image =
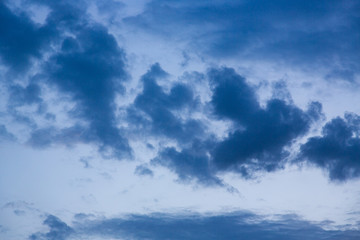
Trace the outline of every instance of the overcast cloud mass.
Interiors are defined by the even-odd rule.
[[[240,1],[106,0],[53,1],[33,0],[0,1],[0,238],[18,240],[125,239],[305,239],[347,240],[360,239],[360,74],[360,2],[355,0],[333,1],[244,0]]]

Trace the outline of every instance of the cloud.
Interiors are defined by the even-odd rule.
[[[237,74],[234,69],[228,68],[224,68],[222,69],[210,69],[208,76],[212,89],[213,94],[212,96],[211,103],[214,109],[214,113],[221,118],[227,118],[235,121],[239,121],[245,123],[251,122],[252,119],[247,119],[252,116],[256,113],[260,111],[260,106],[257,100],[254,89],[246,83],[245,78]]]
[[[88,6],[85,1],[81,0],[75,2],[66,0],[62,1],[57,1],[35,0],[31,0],[31,3],[36,5],[37,4],[48,7],[50,10],[50,12],[46,18],[46,24],[53,29],[58,33],[57,37],[60,37],[62,32],[68,30],[72,31],[80,28],[87,24],[89,19],[87,13],[86,13]]]
[[[268,61],[282,63],[295,68],[309,68],[317,71],[319,67],[327,67],[332,72],[345,72],[352,71],[358,73],[360,69],[359,62],[359,36],[356,32],[360,25],[357,15],[360,9],[358,1],[351,0],[341,1],[331,1],[321,0],[311,4],[300,0],[290,1],[276,0],[271,2],[262,0],[248,1],[214,1],[210,3],[206,1],[185,1],[179,2],[167,0],[153,0],[147,4],[143,13],[125,19],[125,23],[153,34],[157,34],[166,39],[170,38],[185,41],[192,50],[203,56],[207,54],[217,59],[222,58],[234,57],[242,59]],[[354,80],[350,77],[345,76],[344,80]]]
[[[31,146],[39,149],[49,147],[55,144],[60,144],[70,146],[77,143],[81,142],[86,143],[96,142],[98,137],[92,133],[86,126],[76,125],[71,127],[59,129],[54,127],[42,128],[37,129],[32,131],[27,143]]]
[[[300,159],[302,160],[306,159],[311,163],[328,171],[331,180],[342,181],[348,180],[348,179],[360,177],[360,140],[359,136],[360,132],[360,116],[353,114],[345,114],[345,118],[336,117],[327,123],[322,130],[322,136],[311,137],[306,143],[301,146],[301,154]]]
[[[111,155],[121,158],[130,153],[130,148],[126,139],[121,135],[120,131],[116,126],[114,111],[115,109],[114,99],[117,93],[121,93],[123,90],[121,83],[125,81],[127,77],[125,69],[125,54],[118,46],[114,37],[107,32],[105,27],[93,25],[83,27],[76,32],[76,38],[70,37],[64,39],[61,51],[50,58],[47,64],[46,73],[49,83],[53,84],[63,92],[70,95],[77,104],[77,108],[72,113],[74,116],[82,118],[88,121],[93,135],[97,137],[102,144],[101,149],[110,147],[113,152]]]
[[[116,108],[114,100],[117,94],[123,94],[125,90],[123,84],[128,78],[125,53],[118,45],[114,36],[108,32],[107,28],[90,20],[83,2],[74,3],[69,1],[53,2],[39,0],[25,3],[32,6],[45,5],[50,9],[44,23],[40,26],[36,24],[23,13],[15,15],[4,3],[0,3],[0,17],[1,21],[0,40],[0,55],[2,62],[15,71],[21,73],[33,65],[32,59],[40,60],[34,65],[38,66],[30,80],[27,79],[26,75],[22,75],[21,82],[15,83],[9,78],[9,94],[8,112],[16,121],[27,124],[31,129],[32,133],[29,142],[32,146],[43,147],[50,145],[54,142],[60,143],[67,138],[75,137],[72,143],[79,141],[96,143],[99,147],[99,151],[106,157],[114,157],[119,159],[131,157],[131,149],[124,135],[123,131],[118,128],[114,112]],[[23,114],[17,107],[39,104],[37,113],[49,116],[41,89],[43,85],[53,90],[58,90],[62,95],[70,98],[77,105],[68,114],[72,119],[85,120],[88,125],[87,129],[75,130],[78,126],[64,129],[52,127],[39,127],[30,114]],[[46,51],[46,57],[42,55]],[[81,128],[85,128],[84,123]],[[66,134],[71,134],[66,138]],[[74,134],[74,130],[78,132]]]
[[[278,83],[274,85],[274,96],[266,102],[265,106],[261,106],[257,98],[255,88],[248,84],[244,78],[230,68],[213,68],[209,70],[206,76],[209,82],[211,91],[211,100],[205,104],[209,109],[205,111],[209,120],[213,119],[230,121],[229,133],[226,137],[221,139],[217,137],[211,131],[198,131],[207,128],[205,121],[198,122],[199,130],[192,130],[186,131],[186,122],[193,121],[186,117],[182,119],[176,117],[172,112],[186,107],[193,111],[199,111],[203,109],[194,107],[197,104],[192,92],[184,87],[181,94],[175,94],[173,86],[167,94],[158,84],[155,79],[168,76],[156,63],[142,78],[144,86],[143,90],[136,98],[132,107],[128,109],[129,121],[142,130],[146,129],[154,134],[169,137],[177,142],[177,147],[160,147],[157,157],[151,159],[151,164],[165,167],[176,174],[180,183],[196,183],[205,186],[227,186],[217,175],[220,172],[236,172],[245,178],[251,178],[260,172],[271,172],[281,169],[288,160],[289,153],[288,148],[301,137],[305,136],[308,132],[312,123],[323,117],[321,104],[317,102],[311,102],[306,111],[299,108],[292,103],[290,94],[287,90],[285,83]],[[139,114],[140,109],[145,115]]]
[[[208,70],[207,77],[210,83],[212,95],[209,105],[212,112],[212,118],[230,121],[232,123],[229,129],[229,133],[224,139],[218,139],[209,132],[206,136],[207,141],[194,138],[191,144],[178,150],[172,147],[162,149],[152,163],[165,166],[178,175],[179,180],[186,182],[194,180],[204,185],[224,185],[216,175],[219,172],[236,172],[245,178],[252,178],[259,172],[271,172],[283,168],[289,154],[288,148],[299,138],[306,135],[312,123],[318,120],[322,115],[320,102],[311,102],[308,109],[304,111],[293,104],[277,98],[273,98],[267,101],[266,105],[262,108],[257,98],[255,89],[248,84],[244,78],[236,73],[234,69],[228,68],[213,69]],[[284,92],[284,85],[280,90]]]
[[[30,214],[31,213],[36,213],[36,214],[40,212],[39,209],[35,208],[34,205],[34,204],[24,201],[12,201],[14,202],[9,202],[3,205],[2,208],[3,209],[8,209],[12,211],[16,216],[25,216]]]
[[[33,116],[36,115],[42,115],[46,119],[50,120],[55,118],[55,116],[47,112],[47,103],[43,100],[42,95],[41,85],[35,81],[31,80],[27,85],[23,86],[17,83],[11,83],[7,86],[8,94],[7,113],[11,116],[13,121],[26,125],[32,129],[36,129],[37,124]],[[31,109],[32,106],[35,106],[34,114],[29,114],[26,110]],[[26,109],[25,111],[22,110]]]
[[[37,106],[35,113],[40,115],[45,113],[45,117],[55,117],[50,114],[46,112],[47,108],[47,104],[43,100],[41,95],[42,93],[41,88],[39,84],[32,81],[28,85],[24,87],[18,84],[13,84],[8,87],[9,97],[7,109],[9,114],[12,116],[15,121],[25,123],[34,128],[36,127],[36,123],[33,120],[30,114],[22,114],[18,109],[19,107],[28,106]]]
[[[193,142],[191,147],[185,148],[179,151],[172,147],[162,149],[158,156],[150,162],[155,165],[160,165],[166,167],[172,171],[177,174],[179,181],[185,183],[189,183],[193,180],[202,185],[207,186],[226,186],[219,178],[215,176],[216,170],[211,163],[208,155],[207,154],[209,150],[213,144],[210,142],[203,142],[198,140]]]
[[[134,173],[137,175],[142,176],[148,176],[152,177],[154,174],[152,170],[145,165],[141,165],[137,166]]]
[[[11,100],[10,104],[14,105],[15,106],[29,105],[35,103],[40,103],[42,102],[41,95],[41,89],[39,85],[35,83],[31,83],[24,87],[23,87],[19,85],[15,85],[11,86],[10,91],[10,96]]]
[[[35,77],[26,82],[9,84],[10,99],[8,112],[18,121],[28,124],[32,129],[28,144],[40,148],[58,144],[72,145],[79,142],[96,144],[104,157],[130,158],[132,153],[125,130],[118,127],[120,121],[127,121],[128,130],[135,129],[136,134],[146,137],[171,140],[177,146],[160,148],[157,157],[150,161],[154,164],[164,166],[178,175],[178,179],[183,182],[195,181],[207,185],[223,184],[216,175],[220,172],[235,171],[245,178],[251,177],[257,172],[270,172],[283,168],[289,154],[288,148],[301,137],[307,134],[312,123],[322,116],[320,103],[313,101],[305,111],[294,105],[283,81],[274,84],[275,94],[262,107],[256,95],[256,90],[232,68],[211,68],[205,76],[210,82],[211,100],[203,104],[189,85],[176,81],[167,86],[161,84],[162,79],[168,80],[169,76],[158,64],[154,64],[141,78],[143,89],[136,97],[133,103],[126,107],[126,118],[121,120],[115,117],[117,95],[126,93],[124,85],[128,78],[126,54],[106,27],[91,20],[82,1],[75,3],[69,1],[53,2],[38,0],[33,4],[43,4],[49,7],[50,11],[43,25],[39,26],[24,14],[16,14],[3,4],[0,5],[0,17],[6,21],[0,41],[1,46],[0,53],[2,61],[13,69],[23,70],[30,66],[32,57],[39,59],[39,71]],[[320,1],[310,5],[301,1],[290,3],[279,0],[270,2],[262,1],[234,1],[230,3],[199,1],[195,3],[188,1],[182,2],[155,0],[147,4],[143,12],[137,16],[125,18],[124,23],[142,28],[147,27],[160,34],[184,34],[194,39],[189,46],[205,46],[199,50],[214,57],[237,56],[241,55],[249,58],[284,59],[289,62],[309,63],[308,59],[324,63],[336,57],[342,62],[328,74],[328,79],[337,78],[355,79],[357,69],[356,34],[349,34],[358,23],[353,15],[358,4],[350,0],[340,3]],[[75,107],[66,113],[77,122],[69,127],[40,126],[28,115],[21,114],[17,107],[38,104],[38,113],[51,117],[47,111],[42,89],[43,84],[75,102]],[[351,167],[342,175],[334,170],[340,167],[317,162],[315,146],[302,145],[302,156],[315,164],[328,167],[332,179],[345,179],[352,176],[358,176],[357,164],[350,152],[357,147],[356,137],[350,136],[349,144],[341,147],[342,158],[353,159],[346,165]],[[207,125],[207,121],[223,120],[231,123],[225,138],[216,138]],[[309,139],[314,142],[333,137],[328,130],[323,136]],[[23,29],[29,42],[20,47],[23,35],[13,29]],[[151,175],[151,170],[139,167],[134,173]],[[46,57],[42,59],[42,51],[49,45]],[[202,118],[193,118],[193,113],[201,114]],[[330,24],[333,17],[338,25]],[[7,132],[5,126],[2,131],[4,137]],[[341,48],[333,47],[342,42]],[[311,21],[313,28],[307,27]],[[209,106],[211,111],[204,111]],[[346,150],[350,143],[351,150]],[[186,28],[190,24],[194,27]]]
[[[22,72],[28,68],[32,59],[33,58],[41,58],[41,52],[48,44],[55,34],[49,26],[38,26],[34,24],[28,16],[24,13],[14,14],[5,4],[3,0],[0,4],[0,60],[12,69],[14,73],[18,72]]]
[[[274,239],[280,240],[282,239],[290,240],[311,239],[338,240],[343,239],[354,240],[359,238],[360,234],[358,230],[334,230],[330,231],[324,230],[320,224],[313,223],[299,219],[299,217],[292,215],[281,215],[276,218],[279,220],[265,220],[263,216],[258,215],[248,212],[232,212],[232,213],[212,215],[190,214],[178,214],[156,213],[148,215],[131,215],[121,218],[97,219],[90,220],[86,215],[82,214],[83,217],[78,219],[73,228],[68,226],[55,216],[49,216],[43,223],[51,228],[48,233],[39,233],[31,235],[30,239],[35,240],[46,239],[55,240],[78,239],[95,237],[98,239],[106,239],[110,238],[121,239],[152,239],[156,240],[167,239],[247,239],[269,240]]]
[[[136,124],[136,128],[143,126],[144,130],[148,129],[153,134],[170,138],[182,143],[189,141],[193,138],[202,136],[204,131],[202,123],[200,121],[192,119],[181,119],[181,114],[175,114],[187,109],[191,111],[195,108],[198,103],[190,87],[180,83],[176,83],[172,85],[169,93],[165,93],[164,89],[159,85],[156,80],[166,77],[167,73],[162,69],[159,64],[154,64],[146,74],[142,76],[143,90],[136,98],[133,105],[129,107],[128,112],[129,121]]]
[[[49,227],[51,229],[46,233],[37,233],[33,234],[28,238],[31,240],[66,240],[73,232],[72,228],[70,227],[65,223],[61,221],[58,217],[51,215],[50,215],[44,220],[43,224]]]
[[[287,103],[283,100],[274,98],[269,100],[264,108],[260,107],[253,88],[246,83],[244,78],[238,75],[232,68],[211,69],[208,76],[213,87],[213,94],[211,102],[214,109],[214,114],[220,118],[230,119],[234,122],[235,127],[223,141],[218,142],[212,154],[213,160],[220,170],[234,170],[246,177],[252,172],[262,170],[269,171],[273,171],[282,167],[284,159],[288,154],[284,147],[290,146],[297,138],[306,135],[312,122],[317,120],[321,115],[321,104],[316,102],[311,103],[308,111],[304,111],[292,104]]]
[[[119,159],[131,157],[131,149],[124,135],[123,131],[118,128],[114,112],[116,108],[114,100],[117,94],[123,94],[125,90],[123,84],[128,78],[125,52],[119,47],[115,38],[104,26],[93,22],[86,13],[86,9],[80,2],[74,3],[66,1],[58,2],[51,2],[38,0],[26,4],[41,5],[46,5],[50,11],[46,18],[45,22],[41,27],[36,24],[24,14],[16,15],[1,2],[0,7],[1,28],[0,37],[0,56],[4,63],[10,66],[13,70],[20,71],[26,70],[31,64],[31,59],[35,57],[39,60],[37,66],[36,78],[27,81],[26,77],[21,78],[21,83],[9,83],[9,106],[8,113],[19,122],[25,123],[31,127],[32,133],[29,141],[33,146],[44,147],[54,142],[63,142],[67,134],[71,134],[66,138],[74,137],[74,131],[78,126],[64,129],[52,127],[41,128],[30,116],[22,113],[17,108],[21,106],[27,106],[38,103],[38,113],[44,113],[44,117],[49,116],[46,112],[46,105],[42,97],[42,85],[58,91],[64,96],[69,97],[77,105],[67,114],[74,119],[85,120],[88,125],[88,129],[83,129],[69,142],[83,141],[87,143],[92,142],[99,145],[99,151],[106,157],[114,157]],[[46,57],[41,56],[45,46],[51,46],[46,53]]]
[[[8,131],[5,125],[1,124],[0,125],[0,140],[10,141],[14,141],[16,138],[12,133],[8,132]]]

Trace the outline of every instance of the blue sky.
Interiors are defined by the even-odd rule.
[[[360,4],[357,0],[333,1],[262,1],[208,1],[138,0],[134,1],[96,0],[62,1],[18,0],[0,2],[0,239],[61,240],[84,239],[310,239],[360,239],[360,108],[357,104],[360,100]]]

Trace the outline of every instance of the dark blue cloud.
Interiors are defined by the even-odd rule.
[[[164,149],[154,161],[176,172],[181,180],[196,179],[200,182],[209,184],[219,181],[214,175],[217,171],[236,171],[244,177],[251,177],[256,171],[274,171],[282,167],[288,154],[284,147],[290,146],[297,138],[305,135],[308,131],[312,122],[318,120],[321,115],[321,103],[311,103],[308,110],[304,111],[294,105],[279,99],[270,99],[264,108],[259,105],[254,89],[245,80],[232,69],[228,68],[210,69],[208,76],[213,94],[210,103],[213,109],[214,116],[221,119],[231,120],[233,126],[225,140],[216,140],[211,136],[211,145],[196,144],[191,148],[179,152],[172,148]]]
[[[233,120],[236,122],[249,123],[253,120],[248,118],[250,118],[260,111],[260,107],[255,94],[255,90],[250,86],[246,82],[244,78],[236,73],[234,69],[228,68],[221,69],[211,69],[208,74],[213,93],[211,103],[214,109],[215,114],[221,118],[225,118]]]
[[[29,236],[29,240],[66,240],[74,232],[72,228],[62,221],[57,217],[52,215],[50,215],[44,220],[43,224],[49,227],[51,229],[46,233],[36,233]]]
[[[298,218],[297,216],[289,215],[278,216],[279,220],[264,220],[262,216],[247,212],[234,212],[229,214],[217,215],[208,215],[192,214],[180,215],[160,213],[148,215],[131,215],[124,218],[118,218],[95,220],[90,220],[83,214],[72,230],[64,223],[52,215],[50,220],[44,223],[50,227],[50,232],[44,234],[40,233],[29,239],[35,240],[46,239],[37,236],[47,237],[51,240],[62,240],[76,238],[88,238],[95,237],[99,239],[117,238],[134,239],[150,239],[154,240],[169,239],[225,239],[288,240],[317,240],[321,239],[326,240],[354,240],[360,238],[360,232],[356,230],[336,230],[328,231],[323,229],[321,224],[315,224]]]
[[[37,58],[41,57],[41,52],[48,44],[55,34],[50,27],[46,25],[42,26],[38,26],[32,22],[30,18],[25,13],[14,14],[5,4],[3,0],[0,4],[0,60],[12,69],[14,73],[22,72],[28,68],[32,58]]]
[[[210,142],[205,142],[194,140],[191,147],[185,148],[179,151],[172,147],[162,149],[158,156],[151,161],[152,164],[159,165],[169,168],[172,171],[177,174],[178,180],[184,183],[189,183],[193,180],[202,185],[207,186],[226,186],[220,179],[215,176],[216,169],[212,166],[208,155],[207,154],[209,150],[214,144]]]
[[[184,1],[180,2],[168,0],[152,0],[146,7],[143,13],[136,16],[125,19],[125,23],[138,27],[150,32],[159,34],[165,38],[174,37],[183,40],[185,35],[192,50],[199,51],[215,57],[240,57],[244,59],[266,60],[284,63],[296,67],[305,67],[315,69],[320,66],[330,67],[330,72],[346,71],[359,72],[360,53],[358,30],[360,26],[358,15],[360,8],[359,2],[355,0],[338,1],[334,0],[324,0],[313,2],[307,2],[299,0],[291,1],[278,0],[272,1],[261,0],[249,1],[196,1]],[[346,76],[345,80],[353,80]]]
[[[353,114],[346,114],[345,119],[341,118],[334,118],[323,127],[322,132],[322,136],[313,137],[309,139],[305,144],[301,146],[301,154],[300,159],[302,160],[306,159],[311,163],[328,171],[331,180],[335,180],[342,181],[353,178],[360,177],[360,116]]]
[[[223,139],[218,139],[209,133],[199,135],[194,131],[188,131],[187,145],[181,145],[179,150],[173,147],[160,149],[158,156],[151,161],[152,164],[164,166],[177,174],[179,181],[187,183],[193,181],[206,186],[226,186],[216,175],[219,172],[235,171],[245,178],[251,178],[258,172],[271,172],[282,168],[287,161],[289,152],[285,149],[308,132],[312,123],[322,117],[321,104],[317,102],[310,103],[306,111],[299,108],[292,103],[275,97],[279,96],[283,97],[286,86],[275,86],[275,91],[281,91],[268,101],[264,107],[260,106],[254,88],[247,83],[245,79],[230,68],[222,68],[218,69],[210,69],[207,75],[211,87],[212,97],[209,103],[213,118],[230,121],[232,124],[229,130],[229,134]],[[152,82],[152,88],[145,86],[144,91],[138,99],[149,89],[149,92],[141,102],[149,109],[153,111],[159,108],[163,109],[168,103],[169,96],[160,91],[160,87]],[[176,136],[176,140],[181,143],[182,139]],[[152,98],[157,95],[156,103]],[[286,94],[285,98],[292,98]]]
[[[191,89],[186,85],[179,83],[174,84],[171,88],[169,93],[165,93],[162,87],[158,84],[156,80],[167,76],[167,73],[162,70],[159,64],[154,64],[151,68],[141,79],[143,83],[143,91],[136,98],[133,105],[128,110],[128,117],[130,122],[135,123],[137,128],[143,127],[144,130],[148,129],[152,134],[163,136],[174,139],[181,143],[189,141],[193,138],[202,136],[204,131],[203,126],[200,121],[189,119],[182,120],[176,113],[187,109],[192,111],[198,103]]]
[[[180,149],[169,147],[160,149],[158,156],[151,161],[152,164],[167,167],[177,175],[179,180],[186,183],[194,181],[203,185],[212,186],[216,185],[221,186],[226,185],[215,175],[219,172],[234,171],[246,178],[252,178],[256,172],[269,172],[281,169],[287,161],[286,157],[290,154],[285,148],[290,146],[300,137],[304,136],[308,131],[312,123],[322,117],[321,104],[317,102],[310,103],[308,109],[305,111],[283,99],[273,98],[268,101],[264,107],[260,106],[254,88],[247,83],[245,79],[230,68],[221,68],[219,69],[210,69],[207,75],[212,91],[212,97],[209,103],[214,118],[230,121],[232,125],[229,130],[229,134],[223,139],[218,139],[209,133],[200,134],[195,131],[187,131],[186,145],[180,145]],[[135,105],[150,115],[155,125],[169,137],[176,131],[172,129],[167,133],[168,125],[175,126],[177,131],[183,129],[181,124],[164,117],[164,111],[169,115],[172,107],[171,94],[165,94],[152,78],[151,70],[144,78],[144,91],[135,99]],[[282,92],[274,95],[283,97],[286,86],[275,86],[275,91]],[[183,139],[182,135],[176,133],[174,139],[181,143]],[[182,101],[177,100],[177,106],[181,106]],[[158,66],[153,70],[159,71]],[[154,121],[160,121],[161,125]]]
[[[56,29],[48,24],[39,25],[34,23],[25,13],[18,10],[11,11],[4,2],[0,2],[0,62],[9,68],[11,74],[4,77],[4,86],[8,88],[9,97],[8,106],[8,114],[12,116],[13,120],[27,125],[32,128],[36,127],[36,123],[33,121],[32,116],[22,114],[17,108],[26,105],[37,104],[37,113],[41,114],[46,112],[46,106],[41,97],[41,88],[35,78],[26,82],[26,78],[22,74],[32,66],[35,60],[41,60],[42,56],[45,51],[50,49],[50,43],[54,40],[57,35]],[[14,79],[19,80],[16,84]]]
[[[117,127],[115,96],[125,92],[124,83],[128,78],[125,53],[118,45],[114,36],[109,33],[106,27],[89,20],[82,1],[75,3],[69,1],[53,2],[38,0],[35,4],[45,4],[51,9],[43,26],[38,26],[24,14],[15,14],[4,4],[0,3],[0,26],[0,53],[2,62],[14,70],[23,70],[30,66],[32,57],[41,59],[42,50],[51,45],[47,58],[42,60],[41,70],[36,79],[20,84],[8,83],[10,98],[8,112],[17,120],[28,124],[33,130],[28,143],[36,147],[45,147],[53,144],[96,143],[104,156],[122,158],[131,156],[131,150],[123,130]],[[173,83],[168,91],[159,83],[161,79],[166,79],[168,75],[158,64],[154,64],[148,72],[142,76],[143,90],[135,99],[133,104],[126,108],[128,125],[143,136],[168,138],[177,143],[179,148],[163,148],[151,163],[169,167],[184,183],[193,180],[206,185],[223,184],[215,175],[220,171],[235,171],[248,178],[256,171],[273,171],[282,168],[288,154],[286,148],[309,131],[311,123],[321,118],[321,103],[310,103],[308,110],[302,110],[289,101],[291,97],[281,82],[274,86],[276,93],[264,106],[260,106],[255,90],[245,79],[229,68],[212,69],[207,73],[213,97],[209,103],[213,118],[229,121],[232,125],[225,139],[217,139],[208,133],[204,122],[189,117],[193,111],[200,111],[201,103],[189,86],[181,83]],[[193,46],[204,45],[203,51],[213,56],[241,55],[252,58],[281,59],[293,63],[306,64],[327,63],[336,57],[341,63],[327,75],[328,79],[345,78],[352,82],[358,68],[358,60],[356,40],[360,37],[352,32],[360,23],[354,14],[359,4],[350,0],[341,3],[320,1],[309,4],[302,1],[251,1],[215,2],[199,1],[195,4],[189,1],[183,2],[154,0],[147,5],[144,12],[136,17],[127,18],[125,22],[167,34],[190,33]],[[340,180],[359,175],[356,155],[358,147],[357,137],[347,136],[346,143],[326,129],[333,125],[342,131],[342,124],[330,123],[324,128],[324,136],[312,138],[301,149],[303,157],[329,170],[331,178]],[[68,112],[71,117],[84,123],[61,129],[53,127],[39,128],[33,120],[17,111],[17,107],[38,104],[38,113],[49,119],[55,117],[47,112],[41,90],[44,83],[50,88],[54,87],[75,102],[75,108]],[[338,145],[338,152],[318,155],[330,140]],[[151,169],[139,169],[135,172],[149,174]],[[185,29],[190,23],[195,31]],[[315,24],[313,28],[309,28],[309,23]],[[337,24],[329,24],[331,19]],[[329,160],[335,158],[343,161]]]
[[[65,93],[70,95],[77,102],[77,107],[72,113],[74,116],[82,118],[88,121],[93,135],[97,137],[103,151],[109,146],[113,152],[113,155],[121,158],[122,156],[130,153],[130,148],[126,140],[117,128],[114,113],[115,106],[114,102],[115,94],[123,92],[122,82],[126,80],[127,76],[125,69],[125,54],[118,46],[114,37],[108,33],[104,27],[95,25],[90,25],[80,29],[75,33],[77,38],[67,38],[63,41],[61,51],[51,57],[47,65],[46,72],[50,84],[53,84]]]
[[[117,128],[114,112],[115,106],[114,100],[116,95],[124,92],[123,82],[127,79],[125,52],[118,45],[113,35],[110,34],[104,26],[91,22],[86,13],[86,9],[80,2],[76,3],[66,1],[56,2],[39,0],[26,2],[26,4],[44,4],[48,6],[50,11],[43,25],[39,27],[28,18],[25,14],[15,15],[1,2],[0,7],[1,26],[0,31],[0,54],[2,61],[17,71],[23,70],[30,66],[32,57],[36,57],[41,60],[41,69],[36,76],[36,80],[30,79],[26,85],[26,78],[22,84],[8,83],[10,96],[8,113],[12,115],[16,121],[25,123],[34,130],[29,141],[32,145],[39,147],[49,145],[53,142],[62,142],[66,134],[77,132],[76,134],[71,134],[68,138],[75,137],[77,141],[97,143],[101,152],[107,156],[119,158],[128,157],[132,154],[128,143],[121,130]],[[56,117],[46,112],[46,104],[43,100],[40,84],[45,84],[51,88],[56,88],[63,94],[71,98],[77,106],[68,113],[72,118],[86,120],[88,127],[81,130],[76,126],[63,130],[51,128],[45,129],[38,128],[30,115],[26,116],[17,110],[17,107],[34,104],[38,104],[38,112],[48,119]],[[53,45],[48,50],[46,60],[42,58],[41,49]]]
[[[97,143],[101,152],[106,156],[119,158],[130,157],[131,149],[121,130],[117,128],[114,112],[115,108],[114,100],[116,95],[124,92],[123,82],[127,79],[125,52],[118,45],[113,35],[110,34],[104,26],[91,22],[84,7],[84,2],[58,1],[45,1],[40,0],[23,3],[28,5],[37,4],[46,5],[50,11],[43,25],[39,26],[24,14],[16,15],[1,2],[0,7],[0,57],[3,62],[18,72],[25,70],[31,65],[31,59],[35,57],[39,59],[41,71],[37,73],[36,81],[24,79],[22,84],[8,83],[10,96],[8,113],[12,115],[16,121],[25,123],[34,130],[29,141],[32,145],[40,146],[43,142],[43,147],[54,142],[61,143],[70,128],[66,129],[60,134],[61,129],[39,129],[31,116],[27,116],[18,111],[17,107],[34,104],[38,104],[38,113],[44,114],[45,119],[52,114],[46,112],[46,105],[43,101],[40,84],[46,84],[51,88],[55,87],[63,94],[72,98],[77,106],[68,114],[73,118],[85,120],[89,124],[88,128],[82,127],[81,133],[77,133],[75,139],[80,141]],[[51,45],[47,50],[48,58],[42,60],[42,50]],[[79,128],[75,125],[72,129]]]
[[[260,170],[273,171],[282,167],[283,161],[287,154],[284,148],[291,145],[297,138],[306,134],[312,122],[320,117],[321,113],[321,105],[318,103],[311,103],[309,110],[306,112],[292,104],[287,103],[283,100],[274,98],[269,100],[266,104],[265,108],[261,108],[255,94],[254,89],[247,84],[244,78],[238,75],[233,69],[224,68],[219,70],[214,69],[209,72],[210,81],[213,86],[213,94],[211,102],[214,108],[214,113],[221,118],[231,119],[235,123],[235,128],[223,141],[219,142],[212,153],[212,157],[214,162],[220,170],[228,170],[232,169],[247,177],[251,172]]]

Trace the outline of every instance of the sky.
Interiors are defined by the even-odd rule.
[[[247,0],[180,1],[168,0],[81,0],[75,1],[3,0],[0,6],[0,239],[17,240],[67,240],[164,239],[349,240],[360,239],[360,104],[360,2],[356,0],[283,1]]]

